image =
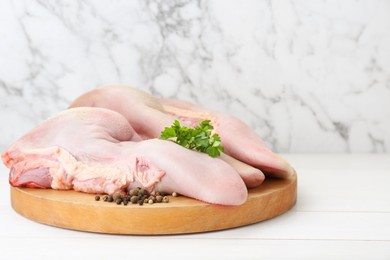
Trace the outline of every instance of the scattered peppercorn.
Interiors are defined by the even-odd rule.
[[[130,199],[131,203],[136,204],[138,202],[139,198],[139,196],[133,195]]]
[[[96,201],[102,200],[108,202],[114,202],[118,205],[122,204],[126,206],[129,203],[142,205],[146,203],[148,204],[161,203],[163,202],[168,204],[169,200],[168,194],[164,192],[154,191],[148,193],[148,191],[142,188],[138,187],[130,190],[128,192],[124,191],[115,192],[114,194],[110,195],[105,195],[101,197],[100,195],[96,195],[95,198]],[[174,197],[179,196],[179,194],[173,191],[170,195]]]
[[[161,195],[157,195],[156,198],[156,202],[160,203],[161,201],[162,203],[163,197]]]
[[[112,195],[114,201],[117,201],[118,198],[121,198],[121,196],[120,192],[117,192]]]

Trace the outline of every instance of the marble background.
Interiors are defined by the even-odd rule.
[[[153,0],[125,1],[113,0],[43,1],[1,0],[0,8],[0,150],[4,149],[28,130],[46,118],[66,108],[72,100],[86,91],[105,84],[118,83],[126,84],[149,91],[156,95],[188,100],[236,115],[252,126],[273,150],[284,153],[317,152],[364,152],[373,153],[390,152],[390,1],[368,0],[364,1],[350,0],[339,1],[225,0],[199,1],[185,0]]]

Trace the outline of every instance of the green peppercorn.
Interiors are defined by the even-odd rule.
[[[175,192],[173,192],[172,195],[173,197],[177,197],[179,195]]]
[[[100,200],[100,196],[98,195],[96,195],[95,198],[96,201],[99,201]]]
[[[169,197],[165,196],[164,196],[162,201],[165,203],[168,203],[169,201]]]

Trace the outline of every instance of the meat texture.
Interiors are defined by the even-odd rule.
[[[240,120],[230,115],[217,111],[213,111],[191,103],[177,100],[157,98],[150,94],[137,89],[121,85],[111,85],[95,89],[82,95],[73,102],[70,107],[90,106],[95,107],[102,107],[116,111],[123,115],[134,128],[141,138],[145,139],[158,137],[163,129],[171,124],[176,119],[189,126],[197,125],[202,120],[209,119],[215,128],[214,130],[221,138],[226,154],[220,157],[233,166],[237,170],[248,187],[255,187],[261,184],[264,179],[264,174],[271,177],[283,178],[287,178],[294,173],[294,169],[280,156],[269,149],[255,132],[250,127]]]
[[[240,161],[262,170],[268,176],[280,178],[286,178],[292,175],[294,172],[293,168],[280,156],[269,149],[258,135],[247,125],[242,121],[235,117],[224,113],[207,109],[189,102],[170,99],[159,99],[166,112],[180,119],[190,125],[196,124],[200,120],[209,119],[222,140],[226,153]]]
[[[83,192],[112,194],[120,190],[128,190],[135,187],[143,187],[150,191],[178,192],[186,196],[212,203],[230,205],[239,205],[246,201],[248,188],[259,186],[264,180],[265,176],[281,178],[287,178],[293,174],[294,170],[284,159],[270,150],[253,130],[239,119],[218,111],[213,111],[185,101],[159,98],[137,89],[121,85],[115,85],[98,88],[84,94],[75,100],[68,109],[42,123],[14,143],[2,156],[4,164],[10,168],[10,184],[14,186],[61,189],[72,189]],[[188,126],[194,126],[204,119],[210,120],[215,132],[220,135],[225,151],[219,158],[212,158],[205,154],[189,150],[171,142],[158,139],[162,130],[177,120]]]
[[[216,158],[212,158],[205,154],[186,149],[172,142],[151,138],[140,137],[151,134],[147,131],[155,131],[155,129],[147,129],[135,124],[134,128],[121,114],[114,111],[102,108],[81,107],[66,110],[42,123],[15,142],[2,156],[4,164],[10,168],[10,184],[14,186],[61,189],[73,189],[79,191],[91,193],[105,193],[112,194],[117,191],[139,187],[143,187],[148,190],[171,192],[175,191],[189,197],[212,203],[228,205],[239,205],[245,202],[247,198],[247,189],[242,179],[235,169],[223,160]]]

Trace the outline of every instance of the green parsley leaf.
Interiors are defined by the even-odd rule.
[[[160,139],[173,141],[178,144],[189,149],[190,149],[205,153],[212,157],[218,157],[224,149],[221,143],[221,140],[218,134],[212,134],[213,127],[210,123],[210,120],[205,120],[201,122],[197,127],[191,128],[185,126],[181,126],[179,121],[175,120],[171,127],[165,127],[160,135]]]

